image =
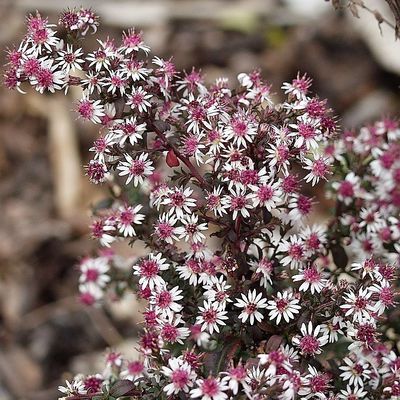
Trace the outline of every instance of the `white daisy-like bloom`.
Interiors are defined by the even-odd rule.
[[[327,180],[327,176],[330,172],[330,166],[329,159],[318,154],[313,159],[307,158],[304,159],[303,164],[304,164],[303,168],[310,171],[304,178],[307,183],[311,183],[312,186],[314,186],[322,179]]]
[[[182,143],[181,150],[183,154],[187,157],[193,157],[195,160],[197,165],[199,166],[204,163],[204,155],[202,151],[206,147],[201,142],[204,136],[205,135],[201,133],[197,134],[191,133],[181,139]]]
[[[221,373],[226,376],[222,377],[222,382],[226,383],[234,395],[237,395],[239,391],[239,384],[245,387],[249,387],[246,381],[247,376],[247,372],[246,368],[239,363],[236,367],[232,367],[226,372]]]
[[[346,317],[351,316],[354,322],[360,322],[367,321],[372,319],[371,312],[373,308],[369,299],[373,293],[367,289],[360,288],[357,295],[352,291],[347,292],[343,295],[343,299],[346,303],[339,307],[344,310]]]
[[[85,61],[80,57],[84,54],[81,48],[77,48],[74,52],[72,44],[67,44],[66,49],[64,50],[60,50],[58,53],[59,56],[55,59],[58,63],[57,65],[67,74],[71,71],[82,70],[82,65]]]
[[[258,126],[253,120],[252,116],[247,115],[242,112],[234,115],[231,119],[224,131],[224,136],[227,141],[232,141],[232,143],[240,148],[241,147],[247,148],[248,143],[252,143],[255,135],[256,137],[258,130]]]
[[[295,138],[294,147],[301,149],[304,145],[307,150],[315,150],[318,148],[321,137],[321,133],[318,122],[313,122],[310,120],[303,117],[303,118],[300,117],[297,124],[289,124],[289,127],[295,130],[288,135]]]
[[[136,116],[132,116],[132,117],[121,120],[115,121],[111,129],[111,131],[115,134],[119,141],[119,145],[122,147],[124,146],[127,139],[133,147],[139,140],[143,138],[143,134],[146,129],[146,123],[139,124],[136,119]]]
[[[162,258],[161,252],[156,255],[150,253],[147,258],[141,260],[139,264],[133,266],[134,275],[139,276],[139,285],[143,288],[150,287],[151,291],[156,287],[160,287],[165,286],[165,282],[163,278],[158,273],[169,269],[170,265],[167,263],[165,258]]]
[[[168,360],[168,366],[163,366],[161,370],[162,374],[169,378],[170,383],[166,385],[163,389],[168,396],[176,395],[180,392],[188,393],[190,389],[193,385],[193,383],[196,378],[196,373],[192,369],[190,365],[180,357],[177,358],[173,357]]]
[[[268,257],[264,257],[257,261],[253,261],[249,264],[252,266],[250,267],[256,274],[260,274],[261,275],[260,280],[260,286],[262,287],[266,287],[269,283],[272,287],[272,276],[274,268],[274,262]]]
[[[250,189],[254,192],[249,196],[252,198],[254,207],[265,207],[269,211],[270,211],[282,202],[282,192],[280,189],[280,182],[276,182],[274,183],[264,183],[258,186],[256,185],[249,185]]]
[[[140,50],[147,54],[150,52],[150,47],[145,44],[143,40],[141,32],[136,32],[133,27],[126,32],[123,33],[122,41],[122,45],[120,46],[119,50],[127,56],[133,52],[139,52]]]
[[[58,391],[62,393],[67,396],[70,396],[82,394],[86,394],[85,386],[83,381],[80,379],[76,379],[74,378],[71,382],[67,380],[65,382],[65,386],[58,386]]]
[[[136,235],[135,229],[134,229],[133,225],[138,225],[142,224],[143,220],[145,219],[145,215],[138,212],[144,207],[140,204],[134,207],[125,205],[119,208],[118,221],[118,228],[120,233],[125,237],[132,237]]]
[[[295,234],[289,236],[288,240],[284,239],[279,242],[278,252],[284,255],[280,261],[283,266],[287,266],[289,265],[291,269],[297,269],[303,265],[305,261],[306,257],[306,251],[305,247],[304,240],[299,237]]]
[[[349,385],[357,387],[364,387],[364,379],[369,379],[371,374],[371,370],[369,369],[369,365],[366,361],[360,360],[354,361],[348,357],[345,357],[343,360],[346,365],[340,366],[339,368],[342,372],[339,376],[345,381],[349,381]]]
[[[360,272],[362,279],[363,279],[367,276],[369,276],[372,280],[376,280],[377,278],[381,279],[381,276],[379,272],[379,265],[371,258],[369,258],[361,262],[356,262],[351,264],[351,270]]]
[[[287,323],[294,318],[294,314],[298,314],[301,307],[298,299],[294,297],[294,294],[288,291],[284,291],[282,292],[278,292],[274,300],[269,300],[266,309],[270,310],[269,312],[269,316],[271,320],[276,319],[277,326],[281,321],[282,317]]]
[[[313,265],[299,271],[299,274],[294,275],[292,278],[294,282],[303,281],[299,288],[299,291],[306,291],[310,290],[311,294],[320,293],[326,286],[328,281],[323,277],[323,273],[317,265],[313,264]]]
[[[351,204],[356,198],[360,196],[360,177],[356,176],[354,172],[349,172],[351,173],[347,174],[344,180],[340,182],[333,182],[332,187],[337,193],[338,200],[342,201],[347,205]]]
[[[193,190],[189,187],[184,188],[182,187],[174,187],[168,192],[166,197],[161,201],[161,204],[169,206],[169,215],[175,215],[177,219],[181,219],[184,217],[184,213],[191,214],[193,210],[190,210],[196,206],[196,200],[190,197],[193,193]]]
[[[322,373],[318,371],[315,367],[309,365],[308,368],[309,373],[304,377],[303,385],[298,392],[302,399],[306,400],[311,399],[327,400],[326,392],[328,391],[330,378],[328,374]]]
[[[292,361],[281,346],[279,349],[270,353],[266,354],[258,354],[259,362],[260,365],[265,366],[263,370],[266,376],[275,380],[278,368],[282,371],[283,368],[287,372],[292,372]],[[292,348],[291,350],[292,352],[297,354]]]
[[[198,379],[196,382],[196,388],[191,390],[190,394],[190,398],[201,398],[201,400],[223,400],[228,399],[228,395],[224,392],[228,390],[228,387],[225,383],[218,378],[210,376],[205,379]]]
[[[145,366],[143,362],[144,361],[137,360],[133,360],[135,361],[128,361],[122,370],[119,375],[121,379],[126,379],[136,383],[135,381],[136,381],[144,376],[145,370]]]
[[[314,329],[312,323],[310,320],[308,324],[303,323],[300,330],[302,334],[296,336],[292,338],[292,343],[297,346],[302,354],[308,356],[314,356],[322,352],[322,347],[328,343],[329,338],[327,334],[322,334],[320,325],[317,325]]]
[[[197,286],[202,269],[199,261],[195,259],[190,259],[186,261],[184,265],[177,266],[176,269],[179,274],[179,276],[181,279],[189,281],[189,284],[193,286]]]
[[[224,189],[220,186],[217,187],[214,187],[212,192],[211,193],[207,193],[206,198],[206,208],[214,212],[215,217],[221,217],[228,212],[226,210],[222,202],[222,197],[221,195]]]
[[[105,114],[104,108],[100,100],[94,100],[96,101],[90,99],[84,94],[82,98],[78,103],[76,107],[77,112],[83,119],[90,120],[92,123],[99,124],[101,123],[101,119]]]
[[[161,314],[157,320],[159,324],[160,330],[160,335],[165,342],[170,343],[178,343],[183,345],[185,340],[190,334],[190,329],[185,326],[179,326],[185,323],[181,314],[177,314],[171,311],[166,312]]]
[[[218,333],[220,332],[219,327],[220,325],[223,326],[227,324],[224,321],[228,319],[226,315],[227,313],[219,303],[215,302],[208,301],[204,301],[203,307],[199,307],[199,315],[197,316],[196,323],[201,325],[201,331],[208,331],[211,335],[214,331]]]
[[[260,382],[264,382],[266,377],[265,370],[266,369],[261,369],[259,365],[255,366],[251,367],[253,368],[247,370],[246,386],[245,384],[244,389],[244,390],[246,394],[249,399],[253,399],[254,394],[252,387],[256,386],[257,387],[262,383]]]
[[[226,279],[223,274],[218,277],[214,277],[216,276],[211,277],[210,282],[204,285],[203,287],[205,291],[204,296],[207,300],[213,302],[215,301],[220,303],[224,308],[227,302],[232,302],[229,296],[228,292],[232,285],[227,284]]]
[[[247,218],[251,215],[248,210],[253,208],[253,204],[251,194],[247,194],[244,186],[239,184],[235,186],[230,188],[229,189],[230,194],[223,196],[222,202],[223,206],[233,212],[232,215],[232,219],[235,221],[239,213],[243,218]]]
[[[207,332],[201,330],[201,326],[197,324],[190,326],[191,334],[191,339],[192,339],[196,342],[197,346],[207,348],[210,338],[210,334]]]
[[[81,81],[82,84],[86,92],[90,95],[94,93],[95,90],[97,93],[101,92],[100,76],[96,73],[95,72],[90,70],[86,73],[84,78]]]
[[[338,398],[341,400],[355,400],[359,399],[366,400],[370,400],[367,396],[367,391],[364,391],[363,387],[354,387],[354,388],[347,384],[346,389],[341,390]]]
[[[81,295],[81,301],[85,304],[91,304],[89,305],[95,304],[101,300],[103,298],[104,294],[104,290],[98,284],[91,282],[85,282],[87,283],[80,284],[79,287],[79,291]]]
[[[149,100],[153,97],[152,95],[145,91],[142,87],[143,86],[135,87],[133,86],[131,89],[131,93],[127,95],[127,100],[126,104],[130,106],[133,110],[137,109],[140,112],[147,112],[147,109],[151,107],[151,104]]]
[[[339,334],[343,335],[343,330],[341,329],[345,326],[345,322],[344,322],[342,317],[340,316],[334,316],[332,320],[328,322],[321,324],[321,330],[324,335],[328,335],[329,337],[329,343],[333,343],[339,340]]]
[[[239,316],[239,318],[244,324],[248,319],[251,326],[256,322],[255,321],[261,322],[264,317],[264,315],[257,310],[267,308],[267,299],[262,298],[262,293],[257,293],[255,289],[252,292],[250,289],[247,295],[241,293],[241,299],[237,299],[235,306],[243,309]]]
[[[155,222],[153,235],[157,236],[159,239],[173,245],[173,240],[178,241],[177,232],[177,227],[175,227],[177,220],[175,216],[166,214],[165,213],[160,215],[156,224]]]
[[[53,60],[49,59],[41,60],[39,70],[36,74],[29,78],[30,83],[34,86],[37,91],[42,94],[46,91],[53,93],[57,90],[61,90],[65,82],[65,72],[58,70],[58,65],[53,65]]]
[[[99,40],[97,40],[101,46],[95,51],[87,55],[86,60],[89,64],[89,67],[95,67],[95,72],[99,72],[103,69],[109,71],[111,64],[111,59],[114,55],[114,52],[104,43]]]
[[[182,290],[177,286],[171,289],[167,288],[167,286],[162,286],[160,287],[156,287],[154,293],[150,298],[150,304],[154,306],[155,311],[163,313],[173,312],[178,313],[182,310],[183,306],[178,302],[183,299]]]
[[[184,226],[177,227],[175,231],[176,235],[178,235],[180,239],[184,239],[186,243],[188,241],[192,242],[197,243],[204,241],[206,237],[202,232],[208,230],[208,223],[198,223],[198,215],[194,214],[190,215],[185,215],[181,221]]]
[[[109,275],[107,274],[109,270],[109,265],[107,259],[103,257],[99,257],[97,258],[86,258],[81,262],[80,267],[80,272],[81,274],[79,280],[80,284],[92,283],[97,285],[101,288],[104,288],[111,279]]]
[[[148,160],[148,153],[140,153],[139,157],[133,158],[128,154],[124,155],[126,161],[121,161],[117,167],[120,172],[119,175],[122,176],[127,176],[126,185],[133,181],[134,188],[135,187],[143,183],[145,178],[153,173],[154,168],[152,160]]]
[[[379,316],[383,314],[387,308],[395,304],[395,293],[394,293],[390,283],[386,280],[382,280],[381,282],[374,284],[367,289],[373,294],[378,295],[378,300],[372,306],[371,310]]]

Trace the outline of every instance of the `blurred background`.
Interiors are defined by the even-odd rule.
[[[104,196],[101,187],[90,185],[84,175],[83,166],[88,160],[88,150],[97,133],[92,126],[81,123],[72,112],[74,95],[41,96],[31,91],[25,96],[0,88],[0,400],[22,399],[49,400],[57,398],[56,386],[76,372],[93,373],[102,369],[103,349],[111,347],[132,355],[135,345],[135,323],[140,319],[134,299],[100,308],[85,309],[77,300],[77,263],[82,256],[93,253],[97,245],[89,239],[88,226],[90,222],[89,207]],[[360,11],[360,19],[335,10],[325,0],[94,0],[88,1],[20,0],[0,0],[0,62],[4,64],[6,48],[19,41],[24,31],[24,18],[27,13],[38,10],[56,22],[58,13],[65,7],[92,6],[101,17],[100,38],[119,37],[122,30],[132,26],[142,29],[147,43],[155,54],[168,58],[172,56],[179,69],[200,68],[209,82],[220,76],[228,76],[234,85],[238,73],[260,68],[265,78],[273,84],[274,91],[278,92],[282,82],[293,78],[299,71],[308,73],[314,80],[313,90],[329,100],[344,127],[353,128],[385,115],[397,115],[399,109],[400,59],[399,42],[395,42],[393,31],[383,25],[381,34],[375,17]],[[365,2],[391,20],[391,15],[381,0]]]

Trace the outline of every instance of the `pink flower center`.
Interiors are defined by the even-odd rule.
[[[344,180],[346,181],[341,182],[341,183],[338,190],[339,194],[344,197],[352,197],[354,196],[354,192],[353,185],[351,182]]]
[[[89,281],[94,282],[98,280],[99,274],[98,270],[94,269],[95,268],[91,268],[87,270],[85,274],[86,280]]]
[[[210,396],[210,397],[215,396],[219,393],[219,387],[218,383],[214,378],[210,377],[206,379],[205,379],[202,384],[201,386],[202,394]]]
[[[182,207],[185,201],[185,198],[183,194],[179,192],[175,192],[170,195],[171,203],[173,206],[178,207]]]
[[[313,174],[318,177],[323,178],[328,173],[329,169],[328,167],[322,159],[317,159],[319,160],[315,160],[313,165],[312,168]]]
[[[240,210],[244,208],[246,204],[246,200],[244,196],[236,196],[238,197],[233,197],[231,200],[231,210]]]
[[[276,300],[276,306],[279,312],[282,312],[286,310],[288,305],[289,304],[287,300],[282,298],[283,299],[280,299]]]
[[[296,260],[298,260],[302,259],[303,255],[303,249],[302,245],[298,244],[292,244],[290,247],[288,252],[290,256]]]
[[[142,373],[144,369],[143,363],[139,361],[134,361],[129,363],[127,368],[130,374],[136,376]]]
[[[245,309],[246,313],[250,315],[251,314],[255,313],[257,310],[257,305],[254,303],[251,303],[247,304]]]
[[[261,186],[258,191],[258,195],[259,199],[263,202],[265,202],[273,198],[274,191],[271,187],[267,186]]]
[[[120,220],[123,225],[131,225],[134,219],[134,214],[129,210],[125,210],[120,213]]]
[[[248,127],[247,126],[246,122],[243,121],[239,119],[234,119],[231,124],[233,131],[236,136],[242,137],[246,135]]]
[[[163,339],[167,341],[172,343],[176,341],[178,337],[179,333],[178,328],[170,324],[166,324],[162,329],[162,332],[161,332]]]
[[[166,308],[170,305],[172,301],[172,297],[170,293],[168,291],[164,291],[160,293],[159,293],[157,297],[157,305],[161,308]]]
[[[298,126],[298,131],[301,136],[306,139],[313,139],[316,134],[314,127],[308,124],[306,124],[300,123]]]
[[[304,280],[311,283],[315,283],[320,281],[321,279],[321,274],[317,269],[313,268],[308,268],[303,271]]]
[[[374,326],[371,324],[368,323],[364,324],[360,324],[357,331],[357,339],[365,343],[370,344],[374,343],[375,341],[376,334],[376,330]],[[361,365],[358,366],[362,369],[361,370],[360,374],[361,374],[363,370]],[[356,365],[354,368],[358,365],[356,363]]]
[[[153,260],[143,260],[140,265],[140,270],[141,274],[147,278],[149,278],[153,277],[157,275],[159,271],[159,267],[157,262]]]
[[[93,115],[94,111],[94,109],[92,103],[88,100],[81,100],[78,106],[78,112],[83,118],[87,119],[91,119]]]
[[[132,175],[137,176],[142,176],[145,171],[145,163],[141,160],[133,160],[133,161],[129,169],[129,171]]]
[[[189,379],[189,375],[187,371],[183,369],[178,369],[172,372],[171,380],[174,384],[176,387],[181,389],[185,387],[188,383]]]
[[[50,69],[45,68],[41,68],[37,73],[36,76],[39,86],[43,87],[44,88],[48,88],[52,86],[53,82],[53,74]]]
[[[209,323],[207,324],[212,324],[216,322],[217,318],[217,314],[216,310],[212,309],[207,309],[209,310],[205,310],[202,314],[202,316],[205,322]]]
[[[309,335],[305,335],[300,341],[300,347],[302,351],[303,354],[308,355],[312,355],[316,353],[319,349],[320,345],[318,339],[313,336]]]

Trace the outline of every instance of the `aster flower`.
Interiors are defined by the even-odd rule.
[[[138,213],[143,207],[142,205],[138,205],[134,207],[125,205],[125,206],[120,207],[118,215],[118,228],[120,233],[125,237],[132,237],[136,235],[135,229],[134,229],[133,225],[140,225],[144,221],[145,215]]]
[[[184,239],[186,242],[189,241],[196,243],[201,242],[206,238],[202,231],[207,231],[208,227],[207,223],[199,223],[197,215],[191,214],[193,215],[185,215],[181,221],[183,226],[176,228],[175,232],[179,237],[179,239]]]
[[[162,254],[160,252],[156,255],[150,253],[147,259],[142,259],[139,264],[133,266],[134,274],[140,277],[139,280],[139,284],[143,288],[149,286],[152,291],[156,286],[159,287],[165,285],[165,281],[159,274],[159,272],[167,270],[170,266],[166,261],[166,259],[162,258]]]
[[[203,306],[199,308],[200,315],[196,318],[196,323],[201,325],[202,331],[207,330],[211,335],[214,331],[219,333],[219,325],[227,325],[224,321],[228,319],[226,315],[228,311],[224,311],[224,310],[219,303],[215,302],[208,301],[204,301]]]
[[[170,312],[179,313],[183,307],[179,303],[183,298],[182,293],[182,289],[181,291],[177,285],[173,289],[169,289],[165,286],[158,286],[155,288],[155,292],[152,296],[150,300],[150,304],[154,305],[156,311],[161,311],[162,313],[166,313]]]
[[[170,379],[170,383],[165,386],[163,390],[165,391],[168,396],[175,395],[181,392],[188,393],[193,384],[196,377],[196,373],[192,369],[190,365],[187,362],[180,358],[171,358],[168,362],[168,367],[164,366],[162,369],[162,373]]]
[[[229,189],[229,195],[224,196],[222,200],[223,206],[233,212],[232,217],[235,221],[239,213],[242,217],[247,218],[250,216],[248,209],[253,208],[252,202],[252,198],[250,194],[246,194],[246,189],[242,186],[238,185]]]
[[[301,308],[298,304],[299,300],[294,297],[293,293],[287,291],[282,292],[278,292],[274,300],[269,300],[266,309],[270,310],[269,315],[270,319],[273,320],[276,318],[276,324],[279,324],[282,318],[287,322],[295,317],[294,314],[298,314]]]
[[[360,360],[354,361],[347,357],[343,359],[345,365],[339,367],[340,370],[343,371],[340,375],[343,381],[349,381],[350,386],[361,387],[361,389],[364,385],[364,379],[370,379],[371,370],[369,368],[369,364]]]
[[[135,187],[143,183],[145,178],[152,174],[152,172],[154,169],[152,161],[148,159],[148,153],[142,153],[137,157],[133,158],[128,154],[124,155],[126,161],[122,161],[117,168],[120,171],[119,176],[128,176],[126,182],[127,186],[132,180]]]
[[[109,270],[108,262],[105,258],[100,257],[96,258],[84,258],[80,264],[80,270],[81,274],[79,280],[81,284],[89,283],[90,282],[95,284],[102,288],[106,286],[111,279],[107,273]]]
[[[211,376],[205,379],[200,379],[196,380],[196,388],[191,390],[190,394],[190,398],[201,398],[201,400],[224,400],[228,398],[228,396],[225,392],[229,388],[219,379]]]
[[[66,49],[58,52],[59,57],[55,60],[59,62],[57,66],[67,74],[71,71],[82,70],[82,65],[84,61],[82,57],[83,51],[80,47],[74,50],[72,45],[67,44]]]
[[[306,268],[299,271],[300,273],[293,276],[292,278],[294,282],[303,281],[299,288],[299,291],[306,291],[310,290],[311,294],[320,293],[325,287],[327,283],[327,279],[323,278],[323,274],[319,267],[313,264]]]
[[[76,109],[79,114],[83,119],[90,120],[91,122],[99,124],[101,121],[100,117],[104,116],[104,108],[99,99],[95,101],[88,98],[84,96],[78,103]]]
[[[363,320],[367,320],[371,319],[371,309],[370,298],[372,293],[366,289],[360,288],[357,295],[352,291],[346,292],[343,296],[343,300],[346,302],[339,307],[344,310],[346,316],[352,316],[353,321],[358,322],[362,322]]]
[[[121,379],[126,379],[134,382],[144,376],[145,368],[144,364],[142,361],[136,360],[134,361],[128,361],[126,364],[125,368],[123,368],[120,374]]]
[[[169,206],[169,215],[176,215],[177,218],[183,218],[185,213],[191,214],[192,213],[191,209],[196,206],[196,200],[190,197],[194,191],[188,187],[185,188],[181,187],[175,187],[170,191],[165,199],[161,203],[165,205]]]
[[[247,295],[243,294],[241,295],[241,299],[236,299],[235,306],[243,309],[239,316],[239,318],[244,324],[248,319],[251,326],[257,321],[260,322],[264,317],[264,315],[260,313],[259,309],[267,308],[267,300],[264,298],[262,298],[262,293],[258,293],[255,289],[252,292],[250,289]]]
[[[152,95],[147,93],[141,86],[137,87],[133,87],[131,88],[131,92],[127,97],[127,103],[125,103],[131,107],[131,109],[136,109],[140,112],[147,112],[148,107],[151,107],[151,103],[148,101],[153,97]]]
[[[301,354],[308,356],[314,356],[320,354],[322,351],[322,347],[328,343],[328,335],[320,335],[321,331],[321,326],[317,325],[314,329],[311,321],[307,324],[303,323],[301,327],[301,336],[295,336],[292,340],[293,344],[299,347]]]

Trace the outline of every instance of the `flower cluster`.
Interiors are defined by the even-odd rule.
[[[19,91],[26,82],[41,93],[81,86],[82,96],[75,106],[78,116],[100,127],[100,134],[90,150],[94,156],[85,169],[91,182],[110,184],[115,198],[110,206],[95,208],[91,232],[102,248],[98,257],[83,259],[80,266],[81,301],[87,304],[100,303],[106,294],[133,291],[145,302],[138,360],[129,360],[114,352],[108,353],[104,372],[90,376],[79,376],[60,389],[66,398],[80,399],[102,394],[116,398],[225,400],[230,399],[344,399],[395,397],[400,393],[399,370],[400,360],[393,349],[384,323],[386,310],[395,305],[397,262],[387,254],[399,248],[365,251],[349,269],[341,235],[344,213],[332,225],[309,224],[314,202],[311,188],[333,174],[334,158],[341,160],[330,144],[336,135],[336,122],[325,100],[311,95],[311,79],[300,75],[282,86],[285,98],[280,104],[258,71],[238,75],[239,87],[234,90],[223,77],[208,86],[199,71],[179,72],[172,61],[152,56],[140,33],[132,29],[124,33],[119,44],[112,40],[98,41],[99,48],[90,52],[60,39],[52,26],[38,14],[28,19],[28,32],[18,49],[10,51],[6,85]],[[379,163],[384,154],[399,151],[383,144],[376,153],[364,149],[364,141],[378,147],[379,134],[361,140],[359,146],[379,162],[369,160],[375,174],[368,187],[354,183],[361,178],[354,173],[344,179],[352,186],[352,194],[338,186],[338,201],[349,207],[365,207],[365,218],[351,231],[355,242],[361,231],[379,236],[381,226],[369,215],[380,212],[376,219],[386,221],[393,242],[399,222],[389,218],[395,211],[397,157],[387,169]],[[81,38],[90,28],[97,29],[97,18],[86,10],[64,12],[59,21],[60,27]],[[148,248],[148,255],[123,261],[110,249],[117,240]],[[367,205],[373,196],[385,197],[386,208],[371,209],[353,199],[356,191]],[[382,134],[396,140],[398,130],[386,128]],[[46,33],[42,40],[33,39],[38,28]]]
[[[337,166],[337,176],[331,186],[338,203],[335,224],[335,228],[347,245],[348,251],[353,257],[360,259],[367,258],[372,254],[389,262],[397,262],[400,249],[400,128],[398,122],[392,119],[385,119],[356,131],[346,131],[335,144],[334,155]]]

